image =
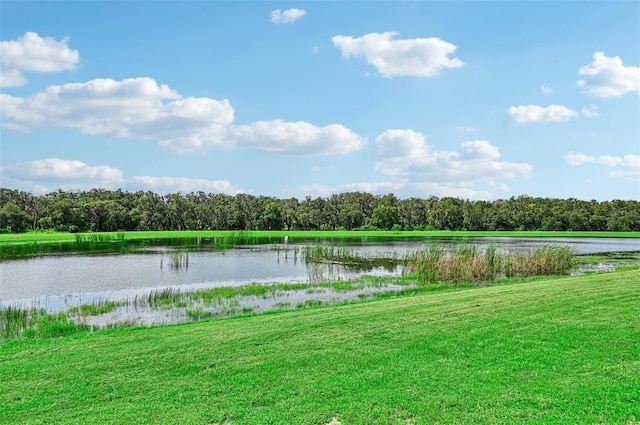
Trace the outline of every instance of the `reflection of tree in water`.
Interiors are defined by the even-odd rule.
[[[380,259],[385,261],[364,260],[361,262],[356,262],[347,264],[324,262],[320,263],[316,262],[305,262],[309,282],[316,283],[329,281],[355,279],[363,274],[369,273],[373,273],[377,270],[382,269],[387,273],[392,273],[402,274],[402,266],[396,261],[391,261],[388,259]]]

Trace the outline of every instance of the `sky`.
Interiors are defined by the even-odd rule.
[[[136,1],[1,1],[0,10],[0,186],[39,195],[58,190],[119,189],[160,193],[241,193],[299,199],[353,191],[421,198],[450,196],[473,200],[491,200],[522,196],[592,200],[640,199],[640,2],[634,1],[414,1]]]

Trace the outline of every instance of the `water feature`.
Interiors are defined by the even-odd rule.
[[[0,261],[0,306],[40,307],[52,312],[63,311],[85,304],[98,304],[106,300],[123,302],[107,314],[84,317],[86,323],[101,325],[122,321],[136,322],[141,324],[174,323],[197,311],[220,316],[252,311],[257,312],[279,305],[293,307],[310,302],[333,303],[371,295],[376,292],[403,289],[397,284],[378,285],[374,283],[350,290],[340,290],[318,284],[322,282],[352,280],[364,275],[385,276],[400,276],[404,272],[402,266],[386,266],[305,262],[302,254],[305,246],[316,244],[345,246],[360,256],[372,258],[398,258],[432,243],[451,244],[453,239],[419,239],[405,238],[377,240],[368,237],[336,240],[298,240],[294,242],[284,239],[220,250],[209,240],[146,241],[143,249],[137,249],[130,253],[70,253]],[[279,283],[307,283],[306,288],[275,291],[265,296],[246,295],[228,299],[218,299],[208,311],[205,305],[193,303],[159,309],[130,302],[152,291],[176,290],[184,293],[223,287],[243,287],[251,284],[274,285]],[[547,245],[569,246],[577,254],[640,251],[640,241],[635,239],[570,238],[470,238],[465,241],[482,249],[494,242],[498,250],[531,249]],[[174,264],[176,253],[182,253]]]

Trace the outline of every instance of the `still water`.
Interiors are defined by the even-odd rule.
[[[50,310],[61,310],[70,306],[93,302],[97,299],[122,300],[160,288],[172,288],[187,290],[246,285],[252,283],[266,284],[279,283],[309,283],[333,280],[345,280],[364,275],[401,275],[401,267],[389,269],[378,267],[365,270],[337,264],[309,264],[302,260],[301,250],[305,246],[321,244],[348,246],[359,255],[379,257],[400,256],[420,249],[433,242],[433,239],[406,239],[378,241],[358,238],[338,241],[322,240],[275,243],[240,247],[220,252],[201,246],[189,247],[188,267],[172,268],[170,260],[175,247],[153,245],[140,252],[132,254],[74,254],[45,256],[0,262],[0,304],[5,305],[43,305]],[[494,242],[500,250],[528,249],[548,245],[570,246],[576,254],[640,251],[640,239],[572,238],[470,238],[465,241],[482,249]],[[452,239],[437,239],[438,243],[452,243]]]

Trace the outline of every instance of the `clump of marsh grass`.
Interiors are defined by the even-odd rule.
[[[33,316],[31,309],[27,309],[18,307],[9,306],[0,308],[0,336],[4,339],[20,336],[29,326]]]
[[[405,260],[405,264],[417,275],[419,281],[425,283],[445,282],[450,283],[473,282],[493,282],[499,277],[522,277],[565,274],[576,264],[575,256],[569,247],[547,246],[529,250],[521,250],[505,254],[498,253],[493,243],[484,252],[474,246],[466,244],[459,244],[447,249],[440,245],[434,244],[423,250],[408,255]]]
[[[557,246],[545,246],[540,248],[524,251],[518,251],[507,254],[503,260],[503,272],[506,277],[525,276],[523,277],[557,274],[567,274],[577,263],[577,259],[569,247]]]
[[[45,309],[39,308],[28,308],[8,306],[0,308],[0,340],[20,337],[33,338],[44,338],[64,336],[90,329],[86,324],[79,324],[69,319],[66,313],[47,313]]]
[[[354,250],[347,247],[340,247],[321,245],[314,246],[305,246],[302,255],[304,260],[308,262],[332,262],[343,263],[354,262],[359,259],[355,254]]]
[[[181,269],[185,269],[189,267],[189,252],[186,248],[181,250],[177,250],[172,252],[169,256],[167,263],[170,268],[178,270]],[[164,265],[164,253],[161,259],[160,268],[162,269]]]
[[[95,316],[108,313],[114,310],[123,304],[115,301],[109,301],[99,300],[95,302],[90,304],[82,304],[82,305],[73,307],[68,310],[69,314],[75,314],[83,316]]]
[[[246,230],[234,231],[225,236],[217,237],[214,240],[215,249],[219,250],[224,251],[230,248],[243,245],[254,245],[258,243],[258,239],[251,231]]]
[[[108,233],[79,233],[75,234],[75,238],[77,243],[94,243],[117,242],[125,240],[125,232],[117,232],[116,234]]]
[[[158,307],[164,307],[168,308],[179,303],[182,305],[188,298],[188,292],[184,292],[174,288],[164,288],[151,291],[149,293],[141,295],[137,295],[128,303],[135,308],[145,307],[149,307],[153,308]]]

